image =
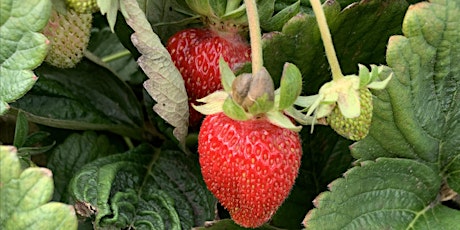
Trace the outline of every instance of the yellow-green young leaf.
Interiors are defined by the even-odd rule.
[[[161,42],[160,38],[154,33],[150,24],[147,20],[144,13],[139,7],[137,1],[133,0],[128,0],[121,3],[125,11],[124,16],[128,24],[134,31],[134,33],[131,38],[133,43],[141,54],[138,60],[140,66],[149,78],[144,84],[144,87],[152,98],[158,103],[152,109],[157,113],[166,121],[175,127],[173,133],[179,142],[181,147],[185,148],[185,140],[188,130],[188,120],[189,116],[188,99],[183,80],[180,73],[172,61],[168,52]]]
[[[46,37],[38,32],[42,30],[47,23],[50,16],[51,4],[50,0],[28,0],[24,1],[2,0],[0,7],[0,42],[1,46],[0,53],[0,115],[4,114],[9,108],[8,103],[16,100],[21,97],[32,88],[37,78],[32,71],[34,69],[41,64],[47,53],[48,46]]]
[[[65,229],[76,230],[78,225],[74,209],[70,206],[62,203],[52,202],[48,203],[51,199],[54,190],[52,174],[49,169],[35,167],[22,170],[19,161],[16,148],[12,146],[0,146],[0,229],[11,230],[41,229],[52,230]]]

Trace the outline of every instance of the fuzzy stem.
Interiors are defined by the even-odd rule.
[[[332,76],[333,80],[336,81],[342,78],[343,76],[336,54],[327,22],[323,9],[321,5],[320,0],[310,0],[311,4],[317,20],[322,39],[325,49],[328,61],[331,68]]]
[[[249,30],[251,50],[252,62],[252,73],[255,74],[261,70],[263,66],[263,61],[262,44],[261,33],[257,8],[255,0],[245,0],[247,17],[248,17]]]

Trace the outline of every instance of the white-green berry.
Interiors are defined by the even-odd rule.
[[[45,57],[45,62],[60,68],[73,68],[81,60],[89,42],[92,18],[92,14],[79,14],[74,11],[69,11],[64,15],[53,10],[51,17],[46,27],[44,28],[43,33],[50,41],[50,49],[46,58]]]

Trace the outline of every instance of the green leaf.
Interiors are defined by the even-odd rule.
[[[330,229],[428,229],[448,227],[440,224],[435,218],[441,213],[437,213],[443,208],[434,208],[440,205],[439,202],[435,201],[441,182],[437,167],[431,167],[416,160],[389,158],[380,158],[375,161],[368,161],[362,162],[361,166],[352,168],[341,178],[334,181],[328,186],[330,191],[320,194],[314,201],[316,208],[308,214],[304,223],[307,229],[322,229],[326,226]],[[451,219],[455,216],[460,217],[460,211],[452,210],[446,218]],[[422,228],[414,228],[415,224]]]
[[[108,137],[104,135],[98,135],[94,132],[88,131],[81,134],[73,134],[66,138],[64,142],[54,148],[49,157],[47,166],[53,173],[55,189],[53,197],[53,200],[58,201],[67,202],[69,201],[68,192],[68,185],[70,180],[81,167],[94,160],[114,153],[116,148],[110,144]]]
[[[294,65],[290,63],[286,63],[284,66],[283,73],[281,77],[280,90],[280,100],[278,106],[279,110],[283,110],[293,105],[296,100],[300,94],[302,89],[302,77],[300,72],[298,68]]]
[[[300,1],[296,1],[291,5],[284,8],[279,12],[277,13],[272,17],[267,20],[261,20],[261,26],[264,30],[271,31],[281,31],[285,23],[294,16],[299,13],[300,9]]]
[[[447,182],[450,188],[456,192],[456,193],[460,194],[460,154],[458,154],[452,158],[445,168],[445,173]]]
[[[460,216],[460,212],[457,210],[446,207],[446,206],[439,205],[431,209],[430,209],[425,212],[416,214],[420,214],[419,220],[414,223],[410,227],[415,230],[424,229],[435,229],[454,230],[458,229],[459,220]]]
[[[405,17],[403,29],[405,36],[394,36],[389,40],[387,55],[388,64],[393,70],[394,76],[387,86],[385,90],[375,91],[373,121],[367,138],[353,146],[352,153],[363,160],[371,160],[381,156],[419,159],[436,164],[447,173],[459,170],[458,165],[452,162],[460,156],[460,125],[460,95],[458,91],[460,87],[460,46],[458,42],[460,28],[452,25],[460,23],[460,1],[436,1],[420,3],[410,8]]]
[[[140,139],[142,134],[141,128],[143,125],[143,117],[140,105],[132,90],[120,80],[110,71],[84,58],[75,68],[69,69],[60,69],[44,64],[35,71],[40,78],[30,92],[11,106],[23,110],[30,121],[54,127],[70,129],[85,130],[108,130],[122,135]]]
[[[77,204],[87,204],[95,210],[95,227],[115,227],[119,229],[130,226],[137,228],[148,226],[158,226],[153,229],[190,229],[194,226],[202,226],[204,221],[213,218],[214,213],[215,199],[206,188],[201,176],[197,158],[193,156],[186,156],[182,151],[162,150],[154,149],[147,145],[142,145],[132,150],[121,154],[117,154],[98,159],[84,166],[74,177],[70,183],[70,191]]]
[[[150,95],[157,103],[152,109],[162,117],[162,118],[175,127],[174,131],[174,135],[179,142],[181,147],[185,149],[185,140],[188,130],[188,119],[189,115],[188,98],[183,80],[180,73],[172,61],[168,52],[161,42],[158,36],[153,32],[151,27],[144,14],[135,0],[122,1],[126,11],[125,17],[128,24],[135,32],[132,36],[133,43],[142,55],[138,60],[140,66],[149,78],[143,85]]]
[[[27,156],[25,157],[30,157],[30,156],[44,153],[48,151],[54,147],[56,143],[55,141],[46,141],[45,139],[49,137],[49,133],[41,131],[36,132],[32,133],[31,134],[27,136],[22,147],[18,149],[18,156],[22,157]]]
[[[0,146],[0,211],[0,228],[8,230],[11,229],[19,230],[26,229],[77,229],[77,219],[74,210],[71,206],[61,203],[53,202],[47,203],[50,201],[53,191],[53,181],[51,171],[45,168],[27,168],[25,171],[21,170],[20,162],[16,154],[16,148],[9,146]]]
[[[0,42],[2,49],[0,49],[0,71],[1,75],[0,82],[0,115],[3,115],[9,108],[8,103],[16,100],[22,96],[31,89],[37,79],[32,70],[39,66],[46,56],[48,47],[46,37],[38,32],[44,28],[48,21],[51,10],[51,2],[48,0],[29,0],[23,1],[3,0],[0,9],[1,14],[0,19]]]
[[[391,35],[400,34],[402,21],[409,4],[404,0],[372,0],[355,2],[351,7],[341,7],[337,1],[329,1],[323,5],[340,65],[344,75],[354,74],[358,72],[358,63],[367,64],[385,63],[386,42]],[[274,79],[276,85],[279,81],[285,62],[294,63],[301,71],[303,78],[303,92],[308,95],[316,94],[323,83],[331,80],[330,69],[327,60],[315,17],[312,12],[302,12],[290,19],[283,27],[282,32],[273,32],[265,35],[263,41],[264,65]]]
[[[307,223],[312,229],[319,228],[327,219],[334,218],[334,225],[330,228],[351,229],[369,226],[377,228],[412,229],[455,229],[454,220],[460,218],[460,211],[443,207],[437,197],[441,183],[444,179],[458,191],[459,187],[458,172],[460,168],[458,161],[460,154],[460,126],[457,122],[460,118],[460,96],[458,92],[460,85],[460,45],[458,41],[459,28],[453,25],[460,24],[460,6],[459,1],[434,0],[430,2],[424,2],[410,7],[404,19],[403,28],[404,36],[394,36],[390,38],[387,53],[387,62],[392,69],[382,68],[378,78],[383,81],[393,70],[394,76],[385,89],[374,91],[374,102],[373,119],[369,135],[364,139],[351,146],[352,153],[364,166],[351,169],[343,179],[337,179],[330,187],[331,192],[325,193],[317,198],[317,208],[310,213]]]
[[[13,145],[17,148],[19,148],[23,146],[27,138],[27,137],[29,130],[28,122],[26,117],[22,111],[19,111],[18,115],[17,115],[15,131],[14,137],[14,141]]]

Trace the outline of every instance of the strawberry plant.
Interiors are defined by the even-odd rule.
[[[457,229],[460,223],[460,93],[460,0],[320,0],[303,1],[281,0],[126,0],[94,1],[55,0],[0,1],[0,229],[243,229],[247,228],[266,229]]]

